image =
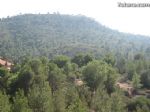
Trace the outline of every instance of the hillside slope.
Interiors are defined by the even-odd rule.
[[[150,38],[142,36],[136,35],[127,34],[118,32],[105,27],[94,20],[93,19],[82,16],[63,15],[57,14],[24,14],[26,15],[21,15],[8,18],[0,19],[0,56],[16,60],[21,57],[25,55],[29,54],[33,56],[46,56],[50,58],[54,56],[59,54],[63,54],[71,56],[75,55],[76,53],[85,52],[92,53],[97,56],[101,56],[107,53],[112,52],[117,56],[123,55],[127,58],[131,58],[132,59],[134,55],[138,53],[142,53],[149,58],[150,52]]]

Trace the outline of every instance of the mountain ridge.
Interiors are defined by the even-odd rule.
[[[63,54],[71,56],[75,55],[80,52],[85,53],[91,53],[97,56],[101,56],[108,53],[113,53],[118,56],[123,54],[127,58],[134,58],[130,55],[134,55],[138,53],[142,53],[148,57],[149,53],[150,45],[150,38],[146,36],[123,33],[111,29],[103,25],[91,18],[81,15],[74,16],[70,15],[50,14],[23,14],[25,15],[20,15],[2,19],[0,21],[0,55],[4,57],[11,58],[15,60],[25,55],[29,54],[32,56],[45,56],[50,58],[54,56]]]

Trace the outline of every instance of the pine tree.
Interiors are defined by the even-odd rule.
[[[12,106],[12,112],[32,112],[30,108],[29,109],[28,101],[27,97],[24,96],[24,92],[22,90],[18,90],[20,91],[16,92],[16,94],[14,98],[13,97],[13,102],[14,102]]]
[[[148,106],[144,105],[141,107],[137,107],[135,112],[149,112],[150,110]]]
[[[85,81],[88,87],[89,86],[91,90],[92,91],[96,91],[99,86],[101,86],[105,85],[106,89],[107,87],[107,92],[109,93],[113,92],[115,83],[118,75],[117,74],[115,69],[110,65],[102,61],[93,61],[89,63],[88,63],[83,70],[83,76]]]
[[[76,100],[75,98],[75,102],[74,102],[70,105],[69,106],[67,109],[67,112],[88,112],[88,110],[87,106],[84,105],[78,97]]]
[[[111,94],[111,112],[126,112],[125,109],[126,111],[125,107],[125,104],[122,93],[118,90],[117,91]]]
[[[53,112],[52,96],[51,89],[47,81],[46,83],[44,80],[42,80],[37,83],[33,84],[33,85],[30,90],[29,93],[28,99],[29,101],[29,105],[33,112]]]
[[[139,75],[135,72],[133,75],[132,80],[132,84],[135,89],[136,90],[142,86],[140,82],[141,80],[140,79],[140,75]]]
[[[111,101],[109,96],[106,91],[106,90],[103,89],[103,87],[99,87],[93,96],[92,103],[92,108],[91,109],[97,112],[111,112]]]
[[[48,77],[48,81],[52,89],[52,93],[59,88],[65,83],[66,75],[63,73],[62,69],[58,68],[58,66],[56,64],[52,63],[49,64]]]
[[[3,94],[0,90],[0,112],[10,112],[10,107],[11,107],[9,102],[9,98],[5,93]]]
[[[60,88],[54,92],[53,95],[53,100],[54,108],[54,112],[66,112],[65,107],[66,107],[65,100],[64,88]]]

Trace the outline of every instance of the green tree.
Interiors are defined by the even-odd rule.
[[[128,79],[131,80],[132,80],[133,74],[134,74],[136,70],[136,66],[135,65],[132,61],[128,61],[126,65],[126,72],[128,75]]]
[[[36,60],[36,58],[31,60],[30,61],[28,66],[30,66],[32,70],[35,74],[35,75],[39,75],[44,72],[43,69],[42,63],[40,59],[37,58]],[[44,74],[43,73],[43,75],[44,75]]]
[[[9,73],[9,72],[6,68],[2,67],[0,67],[0,77],[4,77],[8,75]]]
[[[141,82],[140,78],[140,74],[139,76],[136,72],[133,74],[132,80],[132,84],[135,89],[137,89],[141,87],[142,86],[140,82]]]
[[[11,112],[10,108],[11,106],[9,102],[9,98],[5,93],[3,94],[1,90],[0,92],[0,112]]]
[[[8,86],[8,81],[10,74],[8,70],[6,68],[0,67],[0,90],[6,90]]]
[[[66,75],[64,74],[60,68],[58,68],[56,64],[52,63],[50,63],[48,67],[49,67],[48,74],[48,79],[49,83],[52,88],[52,92],[53,92],[59,88],[60,86],[64,86],[62,85],[64,84],[66,79]]]
[[[117,91],[111,94],[111,112],[125,112],[128,110],[124,107],[126,107],[125,100],[124,102],[125,99],[123,95],[120,90],[117,90]]]
[[[82,102],[78,93],[78,91],[75,85],[71,83],[68,83],[66,87],[65,95],[66,103],[66,112],[88,112],[88,109],[86,103]]]
[[[76,72],[78,69],[78,65],[74,63],[69,62],[67,63],[66,64],[63,68],[66,75],[68,75],[73,72]]]
[[[88,54],[84,56],[84,65],[85,65],[95,59],[94,58],[92,55]]]
[[[84,65],[83,61],[84,61],[83,57],[84,58],[82,54],[79,54],[75,56],[72,60],[73,63],[75,63],[80,67]]]
[[[89,65],[85,66],[85,68],[83,70],[83,76],[85,81],[92,91],[96,91],[99,86],[101,85],[105,85],[105,88],[106,86],[108,92],[111,93],[113,91],[115,83],[117,79],[117,74],[115,70],[116,69],[113,69],[111,65],[109,65],[106,63],[102,61],[93,61],[89,63],[87,64]]]
[[[137,112],[149,112],[150,108],[150,100],[147,98],[143,96],[139,96],[141,97],[137,97],[136,99],[132,99],[128,104],[127,106],[128,110],[132,112],[133,111],[134,112],[135,111],[136,112],[137,109]]]
[[[103,89],[103,87],[99,87],[93,96],[92,101],[92,108],[91,109],[97,112],[111,112],[111,100],[109,99],[111,99],[107,93],[106,90]]]
[[[12,112],[32,112],[30,108],[29,109],[28,100],[26,96],[24,96],[24,92],[22,90],[18,90],[20,91],[16,92],[16,94],[14,98],[13,99]]]
[[[126,68],[126,62],[125,58],[121,57],[120,58],[116,60],[116,66],[119,70],[119,73],[123,74],[124,72],[125,74]]]
[[[64,93],[65,89],[64,88],[60,88],[54,92],[53,95],[53,100],[54,108],[54,112],[66,112],[66,108],[65,110],[66,107],[65,100],[65,93],[64,95],[65,91]]]
[[[81,54],[79,54],[75,56],[72,60],[73,63],[75,63],[80,67],[87,64],[89,62],[93,60],[93,57],[90,55],[89,54],[85,55]]]
[[[104,58],[103,60],[107,63],[112,65],[113,67],[115,65],[116,61],[113,55],[109,54],[107,54]]]
[[[12,84],[12,88],[13,90],[11,91],[15,91],[19,88],[24,90],[25,94],[27,94],[32,83],[33,83],[34,77],[34,73],[29,65],[25,65],[20,72],[18,76],[16,81]]]
[[[137,110],[133,112],[149,112],[150,110],[148,106],[144,105],[141,107],[138,106],[136,109]]]
[[[66,63],[70,61],[70,58],[66,56],[62,55],[58,56],[56,56],[53,60],[54,63],[57,64],[58,67],[60,68],[64,67]]]
[[[47,81],[46,83],[44,80],[41,80],[37,85],[37,83],[32,86],[29,92],[28,98],[29,102],[29,105],[33,112],[53,112],[53,108],[52,97],[51,89]]]
[[[77,89],[79,96],[80,100],[85,104],[89,106],[87,107],[91,107],[92,93],[89,88],[89,86],[88,88],[85,84],[84,86],[78,86]]]
[[[125,110],[125,106],[126,106],[124,102],[123,96],[120,92],[120,91],[115,92],[110,95],[109,95],[105,89],[103,88],[105,87],[99,87],[93,96],[92,103],[92,110],[95,110],[97,112],[126,112]]]
[[[106,72],[107,78],[105,82],[104,81],[105,87],[106,89],[108,94],[110,94],[115,91],[115,87],[116,81],[119,75],[118,74],[115,69],[110,66],[110,67],[107,68],[107,74]]]
[[[144,71],[141,76],[141,83],[142,83],[144,87],[149,88],[150,88],[150,69],[149,69],[145,71]]]
[[[88,110],[87,106],[84,105],[79,98],[74,101],[76,102],[74,102],[70,105],[68,106],[70,107],[68,107],[66,112],[88,112]]]
[[[78,98],[78,93],[76,88],[74,84],[70,83],[67,83],[66,87],[64,88],[66,88],[64,92],[66,92],[63,94],[65,94],[66,108],[68,108],[74,101],[75,103],[76,98]]]
[[[134,60],[143,60],[144,58],[143,54],[139,53],[140,54],[137,54],[134,56]]]
[[[96,90],[99,86],[99,85],[104,83],[105,80],[106,82],[107,77],[105,73],[106,69],[106,65],[105,67],[106,64],[103,62],[95,61],[90,62],[84,69],[83,72],[84,81],[85,80],[87,84],[90,88],[92,91],[96,91]]]

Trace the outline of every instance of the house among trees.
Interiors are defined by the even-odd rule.
[[[13,63],[10,62],[10,61],[2,59],[1,57],[0,59],[0,66],[7,68],[9,70],[11,70],[11,68],[13,64]]]

